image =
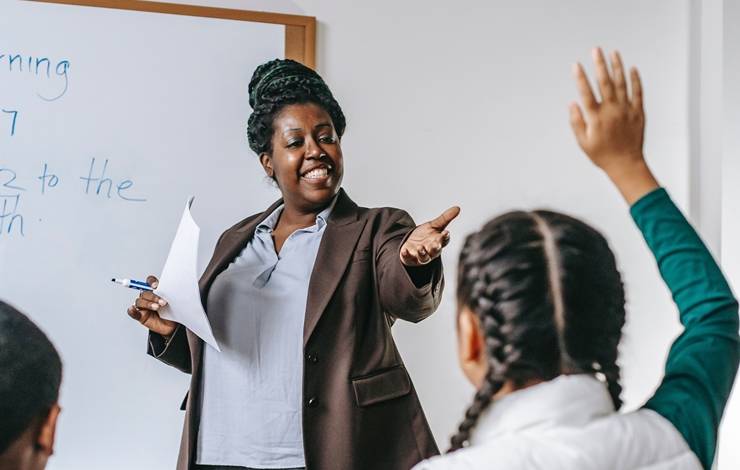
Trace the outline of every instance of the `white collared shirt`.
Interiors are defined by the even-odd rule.
[[[570,375],[557,378],[510,394],[496,401],[482,414],[472,433],[470,446],[450,454],[433,458],[418,464],[412,470],[495,470],[500,469],[521,470],[701,470],[701,465],[681,435],[669,421],[653,411],[645,409],[623,414],[615,413],[606,385],[589,375]]]

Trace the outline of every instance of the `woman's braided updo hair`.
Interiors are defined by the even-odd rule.
[[[259,66],[254,72],[249,85],[249,103],[253,110],[249,118],[247,131],[250,148],[258,155],[271,152],[271,145],[273,133],[273,121],[283,107],[290,104],[313,103],[322,107],[330,116],[338,136],[342,136],[347,125],[342,110],[324,81],[315,71],[304,65],[289,59],[275,59]]]
[[[484,335],[489,368],[483,384],[476,394],[457,432],[451,439],[450,452],[464,447],[479,416],[490,404],[494,396],[508,380],[518,388],[533,380],[550,380],[564,373],[572,374],[583,373],[592,374],[607,384],[615,409],[621,408],[620,370],[617,364],[618,347],[625,318],[625,302],[623,286],[614,257],[605,239],[600,233],[583,222],[562,214],[546,211],[511,212],[491,220],[479,231],[467,237],[459,260],[457,293],[459,306],[468,308],[477,315]]]

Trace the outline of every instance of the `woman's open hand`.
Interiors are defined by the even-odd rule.
[[[417,226],[402,246],[400,252],[400,257],[402,262],[405,266],[412,267],[424,265],[439,257],[443,248],[449,243],[450,235],[446,228],[460,213],[460,208],[456,206],[448,209],[432,221]]]
[[[596,47],[593,52],[601,101],[597,100],[581,64],[575,64],[573,71],[583,105],[583,111],[577,103],[570,104],[570,121],[578,143],[591,161],[609,176],[627,200],[631,204],[658,185],[646,164],[643,154],[643,145],[645,122],[641,82],[637,69],[633,67],[630,71],[631,95],[628,91],[624,68],[619,53],[615,51],[611,56],[611,73],[601,49]]]
[[[141,292],[133,305],[129,307],[127,312],[129,316],[139,322],[150,330],[163,336],[168,337],[172,335],[177,327],[177,323],[169,320],[163,319],[159,316],[158,311],[165,306],[167,302],[152,292]],[[154,276],[148,276],[146,282],[156,289],[159,280]]]

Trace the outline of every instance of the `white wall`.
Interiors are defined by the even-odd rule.
[[[421,222],[452,204],[460,204],[464,211],[453,227],[453,242],[444,255],[449,283],[440,312],[418,325],[398,324],[394,333],[442,449],[473,394],[456,365],[454,330],[454,268],[462,237],[496,213],[513,208],[547,207],[576,214],[607,233],[626,279],[629,314],[623,349],[625,396],[629,408],[640,405],[658,383],[668,345],[679,330],[674,308],[653,264],[618,195],[577,149],[567,123],[567,103],[577,97],[569,72],[573,60],[589,61],[590,46],[619,47],[628,63],[639,65],[644,78],[648,119],[646,153],[657,175],[683,208],[688,209],[691,189],[700,190],[691,178],[689,156],[697,123],[689,118],[698,101],[689,94],[696,91],[689,72],[693,64],[691,12],[697,8],[687,0],[621,1],[572,0],[564,3],[545,0],[509,1],[336,1],[194,0],[189,3],[305,14],[318,17],[318,68],[333,89],[348,117],[348,130],[343,143],[346,160],[346,189],[362,205],[391,205],[407,209]]]
[[[689,99],[690,153],[691,157],[689,178],[690,184],[689,212],[710,248],[719,257],[721,250],[721,215],[722,187],[721,183],[722,153],[722,136],[723,78],[722,73],[723,51],[723,9],[725,0],[690,0],[690,38],[689,49],[690,59],[688,73],[690,82]]]
[[[722,178],[722,259],[725,270],[734,286],[740,284],[740,187],[738,183],[740,179],[740,116],[740,28],[740,3],[735,0],[725,0],[723,16],[723,60],[722,64],[723,92],[723,106],[721,110],[721,118],[718,124],[723,131],[721,136]],[[721,450],[718,463],[720,469],[737,468],[740,461],[740,447],[735,444],[740,441],[740,392],[736,384],[734,393],[726,412],[721,435]]]

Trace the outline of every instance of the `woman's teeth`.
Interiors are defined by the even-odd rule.
[[[315,179],[324,178],[328,176],[328,169],[326,168],[320,168],[312,170],[304,175],[304,178],[311,179]]]

